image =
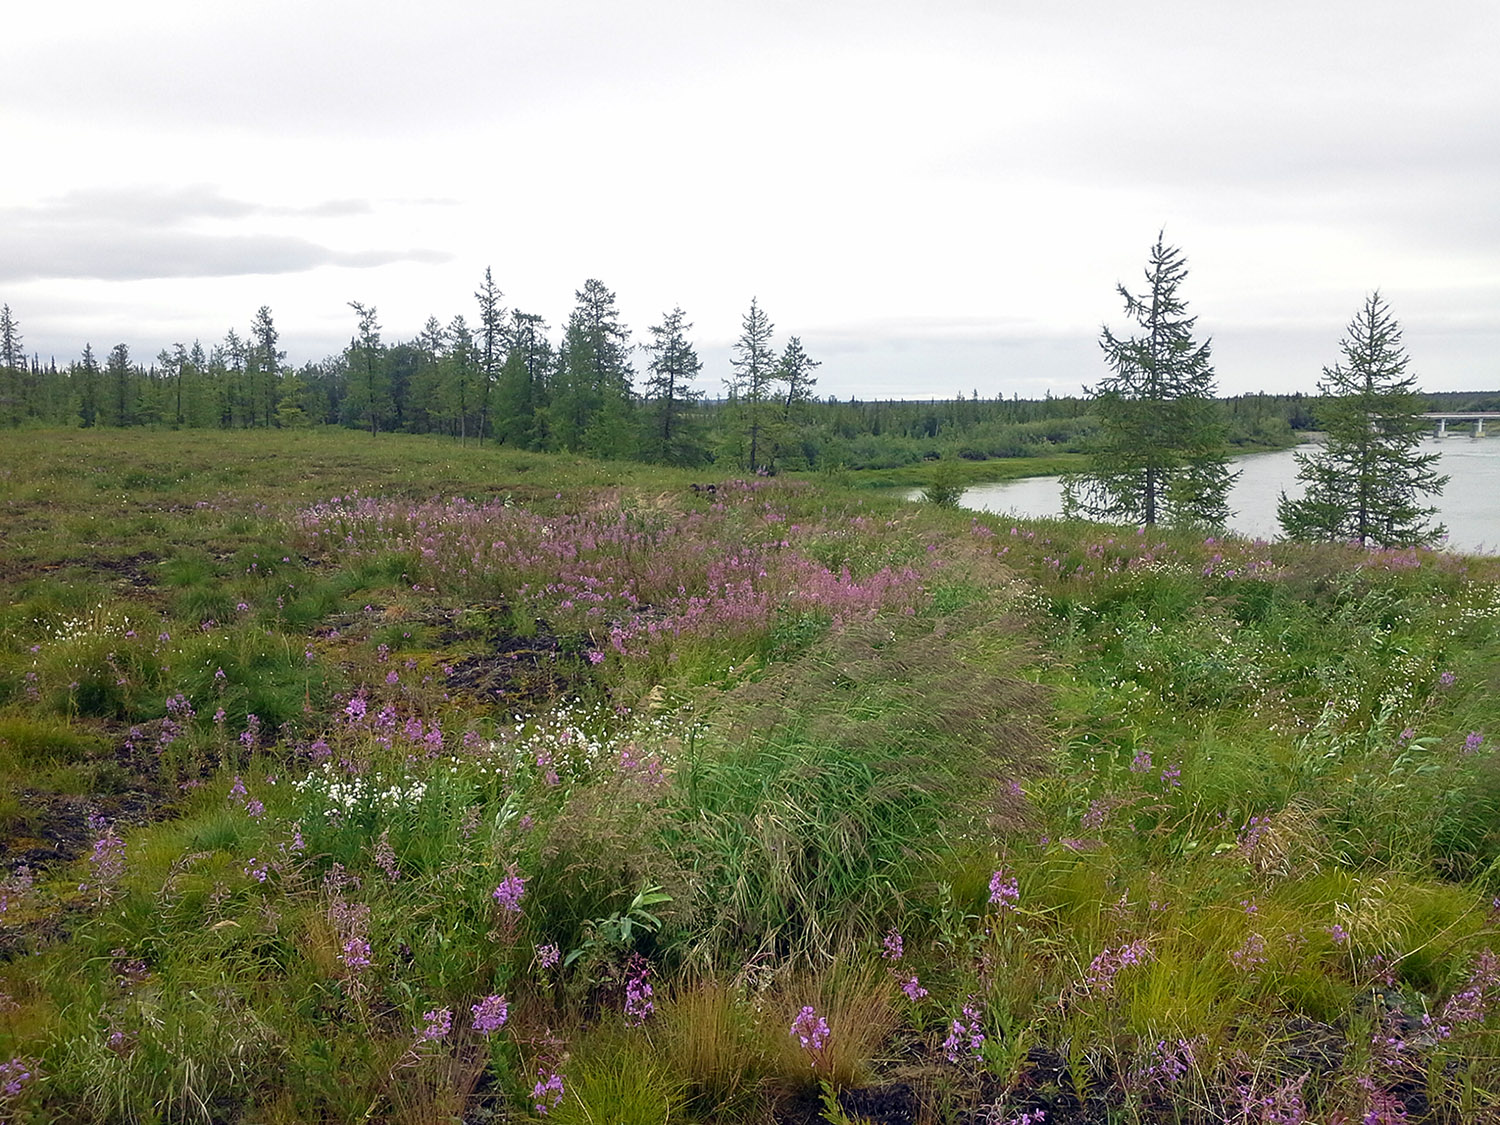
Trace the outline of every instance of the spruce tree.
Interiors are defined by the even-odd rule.
[[[25,359],[19,326],[8,304],[0,306],[0,424],[15,424],[28,412],[35,413],[35,404],[25,401]]]
[[[691,413],[693,407],[703,396],[703,392],[692,387],[691,383],[701,371],[702,364],[686,334],[692,326],[679,306],[665,316],[661,324],[650,327],[651,342],[644,346],[650,357],[644,392],[647,413],[645,455],[650,460],[666,464],[687,465],[701,463],[706,455]]]
[[[736,419],[735,435],[742,443],[745,467],[752,472],[770,467],[773,444],[772,383],[776,375],[776,362],[772,347],[773,326],[766,312],[759,308],[757,300],[752,298],[751,307],[742,320],[742,333],[732,348],[730,389],[733,415]]]
[[[1415,452],[1429,426],[1420,416],[1424,405],[1401,344],[1401,330],[1377,291],[1369,295],[1340,343],[1344,362],[1325,370],[1318,390],[1326,397],[1317,403],[1317,416],[1327,438],[1320,451],[1296,455],[1305,494],[1297,500],[1281,494],[1277,512],[1285,535],[1298,539],[1353,542],[1384,547],[1429,544],[1445,534],[1444,526],[1429,522],[1437,508],[1421,503],[1422,496],[1440,494],[1448,479],[1435,471],[1439,455]]]
[[[1228,519],[1227,492],[1235,477],[1228,469],[1224,424],[1216,401],[1209,342],[1196,343],[1193,334],[1196,317],[1188,316],[1178,290],[1188,271],[1181,250],[1166,245],[1160,233],[1145,270],[1146,290],[1138,296],[1118,284],[1126,314],[1140,331],[1119,338],[1105,325],[1099,341],[1112,373],[1086,393],[1099,423],[1086,470],[1064,477],[1064,514],[1116,522],[1221,525]]]

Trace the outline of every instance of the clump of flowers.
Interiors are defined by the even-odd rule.
[[[564,1080],[560,1073],[542,1068],[538,1073],[538,1077],[533,1087],[532,1094],[535,1112],[545,1116],[562,1101],[564,1093]]]
[[[919,978],[913,975],[901,985],[901,989],[911,1002],[915,1003],[929,995],[928,990],[920,984]]]
[[[471,1006],[472,1026],[475,1031],[487,1036],[492,1034],[504,1026],[508,1017],[508,1002],[504,996],[492,994]]]
[[[958,1064],[964,1057],[977,1061],[982,1059],[982,1050],[985,1040],[982,1017],[971,999],[964,1004],[960,1017],[952,1020],[950,1030],[942,1045],[949,1063]]]
[[[1136,1082],[1160,1089],[1174,1086],[1198,1065],[1195,1048],[1195,1044],[1201,1041],[1178,1038],[1175,1042],[1160,1039],[1140,1061],[1132,1076]]]
[[[368,937],[370,910],[369,905],[346,902],[336,895],[328,910],[328,917],[340,944],[339,960],[350,970],[356,974],[372,965],[372,952]]]
[[[901,960],[904,952],[904,944],[902,935],[898,930],[892,929],[884,936],[882,958],[894,962]]]
[[[535,954],[537,965],[544,970],[553,968],[559,963],[561,955],[559,947],[556,943],[546,943],[536,947]]]
[[[1106,948],[1092,960],[1081,985],[1085,991],[1106,995],[1113,990],[1115,978],[1120,971],[1126,967],[1141,964],[1150,958],[1148,939],[1142,938],[1114,950]]]
[[[451,1008],[445,1007],[424,1012],[422,1025],[416,1029],[419,1043],[432,1043],[439,1042],[446,1038],[452,1029],[453,1014]]]
[[[1251,932],[1237,949],[1230,951],[1229,956],[1235,968],[1242,972],[1255,972],[1268,961],[1264,937],[1259,932]]]
[[[36,1064],[29,1059],[17,1056],[6,1062],[0,1064],[0,1111],[7,1111],[19,1100],[27,1085],[35,1079]]]
[[[626,981],[624,1015],[628,1026],[641,1027],[654,1012],[653,991],[648,979],[650,971],[650,964],[637,956],[632,959],[638,962],[638,966]]]
[[[94,881],[93,888],[102,900],[112,897],[126,871],[125,843],[114,830],[112,823],[97,814],[91,813],[87,819],[87,826],[95,836],[89,859]]]
[[[1287,1081],[1265,1093],[1261,1093],[1248,1086],[1238,1086],[1236,1090],[1240,1112],[1235,1119],[1267,1125],[1303,1125],[1308,1119],[1301,1092],[1308,1076],[1304,1074]]]
[[[817,1014],[814,1006],[809,1005],[803,1007],[791,1025],[790,1034],[798,1039],[803,1049],[814,1055],[812,1065],[816,1067],[818,1060],[817,1056],[826,1046],[831,1036],[830,1029],[825,1019]]]
[[[1019,901],[1019,888],[1017,876],[1008,875],[1002,870],[995,870],[989,884],[989,903],[998,907],[1003,911],[1015,908]]]
[[[515,915],[521,912],[521,900],[525,892],[526,878],[517,874],[513,865],[508,871],[507,875],[493,890],[492,897],[500,906],[503,912],[509,915]]]
[[[385,873],[392,882],[399,881],[400,873],[394,849],[390,841],[390,830],[387,828],[382,831],[374,849],[374,861]]]

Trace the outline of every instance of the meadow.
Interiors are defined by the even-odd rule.
[[[0,488],[0,1120],[20,1122],[442,1122],[1321,1123],[1472,1122],[1499,1117],[1500,762],[1492,703],[1500,683],[1500,569],[1487,557],[1209,539],[1201,534],[993,517],[904,502],[847,474],[753,479],[452,443],[436,437],[319,432],[17,432],[7,436]]]

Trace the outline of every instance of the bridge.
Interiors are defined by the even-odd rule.
[[[1484,425],[1486,420],[1500,419],[1500,412],[1434,412],[1422,414],[1423,418],[1436,421],[1436,437],[1443,438],[1447,436],[1447,427],[1449,422],[1471,422],[1473,426],[1472,436],[1476,438],[1484,436]]]

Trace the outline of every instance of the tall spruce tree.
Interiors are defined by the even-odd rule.
[[[28,411],[29,406],[34,413],[34,406],[26,401],[25,386],[26,361],[19,326],[7,303],[0,307],[0,424],[16,424]]]
[[[620,323],[615,294],[599,281],[590,278],[574,296],[577,302],[567,324],[551,412],[555,440],[564,450],[585,450],[599,457],[627,456],[631,451],[632,370],[628,358],[630,347],[628,330]]]
[[[770,467],[774,442],[773,382],[776,376],[776,361],[772,346],[773,326],[764,310],[760,309],[756,299],[752,298],[751,306],[742,320],[742,331],[732,348],[730,388],[735,437],[740,443],[745,467],[752,472]]]
[[[381,421],[389,411],[390,399],[384,347],[381,341],[377,311],[374,306],[367,307],[358,302],[347,302],[358,318],[358,333],[348,348],[349,392],[346,402],[357,418],[365,418],[373,438],[377,434]]]
[[[109,397],[109,420],[111,425],[118,427],[129,426],[134,420],[134,391],[133,380],[134,372],[129,353],[128,345],[119,342],[107,355],[106,372],[111,385]]]
[[[1449,479],[1435,470],[1439,455],[1415,452],[1430,425],[1419,416],[1424,405],[1401,342],[1401,329],[1377,291],[1369,295],[1340,343],[1344,362],[1324,368],[1316,414],[1327,439],[1320,451],[1296,455],[1305,495],[1295,500],[1281,493],[1277,512],[1285,535],[1298,539],[1353,542],[1384,547],[1433,543],[1446,532],[1442,525],[1429,522],[1437,508],[1421,503],[1421,497],[1440,494]]]
[[[248,403],[247,408],[247,425],[262,425],[269,427],[274,424],[285,352],[277,348],[279,337],[269,307],[263,305],[258,310],[252,323],[247,358],[246,382]]]
[[[476,338],[476,356],[479,373],[477,396],[479,404],[479,437],[482,441],[491,432],[491,410],[494,393],[504,363],[507,348],[506,333],[506,311],[501,303],[503,294],[494,283],[490,266],[486,268],[482,284],[475,297],[479,304],[480,316]]]
[[[649,361],[643,396],[647,415],[644,451],[647,459],[665,464],[688,465],[701,463],[707,455],[697,427],[693,425],[692,408],[704,395],[691,385],[703,366],[686,334],[692,326],[679,306],[664,316],[662,323],[650,327],[651,340],[645,346]]]
[[[79,424],[81,428],[94,428],[98,422],[100,410],[99,397],[99,384],[100,370],[90,344],[86,343],[81,361],[73,367],[73,380],[78,403]]]
[[[547,444],[546,425],[549,374],[553,368],[553,349],[547,337],[547,324],[541,316],[513,308],[508,333],[510,348],[501,375],[497,396],[497,438],[524,449],[541,449]]]
[[[1193,333],[1196,317],[1188,316],[1178,290],[1187,273],[1184,256],[1160,234],[1145,269],[1146,290],[1138,296],[1118,284],[1126,314],[1140,331],[1122,338],[1104,326],[1099,340],[1111,373],[1087,393],[1099,424],[1086,469],[1064,478],[1064,513],[1115,522],[1221,525],[1228,519],[1227,494],[1235,476],[1228,468],[1224,423],[1216,400],[1209,341],[1195,342]]]

